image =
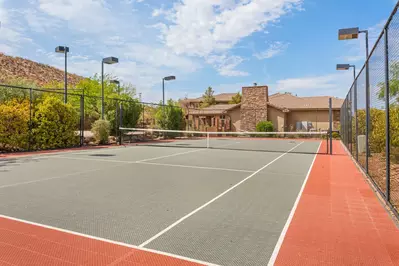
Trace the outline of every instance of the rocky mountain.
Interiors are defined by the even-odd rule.
[[[0,52],[0,83],[8,84],[10,80],[21,79],[37,84],[37,86],[42,86],[51,82],[64,82],[64,71],[51,66],[39,63],[26,59],[20,57],[16,57],[8,56]],[[84,77],[74,74],[68,73],[68,83],[72,86],[78,84],[80,80],[84,79]]]

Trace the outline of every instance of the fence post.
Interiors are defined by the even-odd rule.
[[[354,104],[355,122],[355,135],[356,153],[356,161],[358,161],[358,150],[359,152],[358,143],[358,120],[357,103],[357,78],[355,78],[354,85]]]
[[[367,58],[366,65],[366,133],[366,157],[365,168],[367,175],[369,172],[369,159],[370,153],[369,146],[369,142],[370,122],[370,95],[369,76],[369,58]]]
[[[329,151],[332,156],[333,149],[332,144],[333,144],[332,137],[332,133],[333,127],[332,129],[333,124],[332,117],[333,119],[332,110],[332,98],[329,98],[329,128],[330,126],[329,135],[330,141],[329,145],[330,147]]]
[[[28,151],[32,150],[31,149],[32,133],[32,109],[33,95],[33,91],[31,87],[29,90],[29,114],[29,126],[28,143]]]
[[[80,141],[80,145],[83,146],[84,144],[84,115],[85,117],[84,108],[84,93],[80,98],[80,116],[81,114],[80,127],[81,132]]]
[[[143,120],[142,127],[144,130],[145,126],[145,106],[143,102],[142,104],[142,108],[143,106],[142,110],[143,114],[142,116]]]
[[[123,127],[123,123],[122,125],[123,119],[123,107],[122,103],[119,103],[119,130],[118,128],[119,134],[119,144],[122,145],[122,132],[120,128],[121,127]]]
[[[388,52],[389,47],[388,38],[388,30],[387,26],[384,30],[385,36],[385,44],[384,48],[385,54],[384,52],[385,58],[385,97],[386,119],[386,199],[389,203],[390,199],[390,116],[389,95],[390,91],[389,72],[389,50]]]

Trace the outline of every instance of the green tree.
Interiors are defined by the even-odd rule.
[[[242,96],[239,91],[235,96],[233,96],[231,100],[230,99],[229,104],[237,104],[241,103],[242,97]]]
[[[8,87],[4,86],[0,86],[0,103],[3,102],[14,99],[18,99],[21,100],[25,99],[29,100],[30,94],[30,92],[28,88],[38,88],[36,84],[27,80],[21,78],[17,78],[15,79],[9,80],[7,84],[11,86],[15,86],[27,88],[25,89]],[[35,97],[39,96],[42,92],[35,92]]]
[[[140,117],[141,111],[142,109],[136,96],[136,88],[130,84],[121,84],[120,92],[117,85],[110,82],[114,77],[107,75],[104,78],[104,96],[105,94],[104,107],[105,117],[111,124],[112,133],[115,133],[116,125],[117,121],[119,121],[119,116],[117,112],[120,103],[123,103],[123,126],[128,127],[132,127],[136,126],[137,121]],[[102,89],[101,82],[101,76],[96,75],[94,76],[80,81],[77,87],[84,95],[85,125],[90,126],[101,117],[101,93]],[[80,100],[76,96],[71,102]],[[80,103],[74,103],[73,106],[80,106]]]
[[[390,65],[389,74],[390,78],[389,85],[389,90],[390,88],[389,94],[390,98],[396,98],[396,103],[399,104],[399,62],[394,62]],[[385,84],[386,83],[382,82],[378,84],[379,90],[378,94],[378,98],[382,100],[385,98]]]
[[[201,103],[201,107],[203,108],[208,107],[212,105],[216,104],[216,100],[214,96],[214,89],[213,91],[212,87],[208,87],[204,94],[203,93],[202,99],[203,97],[203,102]]]
[[[184,128],[184,116],[182,108],[179,106],[178,102],[176,102],[171,99],[167,101],[167,105],[158,107],[155,116],[156,120],[156,124],[162,129],[176,130],[180,130]]]

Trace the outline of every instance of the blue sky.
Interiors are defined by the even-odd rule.
[[[341,42],[337,40],[337,29],[347,27],[358,27],[369,30],[372,46],[397,1],[391,0],[350,0],[186,0],[170,1],[148,0],[0,0],[0,52],[10,55],[19,56],[63,69],[63,56],[53,52],[57,45],[68,45],[71,51],[69,55],[69,71],[85,76],[90,76],[101,71],[101,59],[106,56],[117,56],[120,60],[119,64],[106,67],[106,72],[118,77],[124,82],[135,85],[146,101],[159,101],[161,97],[161,80],[163,76],[176,75],[178,80],[166,83],[167,98],[199,97],[209,85],[217,92],[237,92],[243,87],[256,83],[269,86],[271,92],[291,92],[300,96],[327,95],[344,97],[352,81],[350,71],[335,71],[335,63],[355,63],[360,70],[365,58],[364,39]]]

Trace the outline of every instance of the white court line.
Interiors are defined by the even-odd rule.
[[[156,250],[147,248],[140,247],[133,245],[121,242],[111,240],[99,237],[97,237],[77,232],[51,226],[33,222],[13,217],[2,215],[0,213],[0,218],[8,219],[11,220],[32,225],[61,232],[78,236],[99,241],[126,247],[138,250],[145,251],[156,254],[162,255],[179,259],[196,263],[205,265],[214,266],[219,266],[219,265],[207,262],[186,257],[174,254]]]
[[[167,158],[180,155],[192,153],[201,151],[206,150],[205,148],[201,148],[201,149],[192,150],[184,152],[178,153],[162,156],[151,158],[135,161],[138,162],[146,162],[148,161],[160,159]]]
[[[237,172],[241,172],[252,173],[255,171],[246,170],[234,169],[226,168],[208,167],[197,166],[185,165],[167,164],[158,163],[142,162],[135,162],[138,164],[156,165],[159,166],[176,167],[187,168],[198,169],[215,170],[224,171]]]
[[[130,161],[110,160],[102,159],[86,158],[82,158],[68,157],[64,156],[60,157],[56,156],[58,157],[53,157],[59,159],[82,160],[92,161],[107,162],[117,163],[128,164],[133,164],[154,165],[159,166],[174,167],[187,168],[196,169],[217,170],[221,171],[240,172],[252,173],[255,171],[238,169],[223,168],[213,167],[209,167],[190,165],[169,164],[157,163],[146,162],[136,161]]]
[[[168,155],[152,158],[145,159],[136,161],[136,163],[143,162],[145,162],[160,159],[167,158],[179,155],[187,154],[201,151],[205,151],[209,149],[207,148],[204,147],[204,148],[197,149],[185,152]],[[237,142],[233,143],[232,143],[224,145],[215,146],[215,148],[226,147],[226,146],[230,146],[239,143]],[[180,147],[175,147],[178,148]]]
[[[139,247],[143,247],[150,243],[165,233],[185,220],[202,209],[209,205],[229,192],[248,180],[264,169],[278,160],[296,148],[303,143],[305,142],[303,141],[297,145],[276,158],[259,169],[244,179],[228,189],[217,196],[203,205],[194,210],[178,220],[174,223],[169,226],[141,244],[140,243]]]
[[[315,154],[307,174],[303,184],[297,197],[293,207],[290,213],[286,223],[283,229],[277,242],[274,250],[272,254],[268,263],[268,266],[273,266],[277,258],[279,252],[283,243],[285,237],[294,215],[305,187],[307,183],[309,176],[314,164],[316,158],[322,143],[321,141],[317,150],[317,153]]]
[[[22,185],[37,183],[45,181],[57,179],[61,179],[66,177],[91,172],[117,167],[118,166],[111,166],[107,168],[98,168],[85,171],[77,172],[59,176],[42,179],[23,182],[6,185],[0,186],[0,189]],[[140,163],[158,159],[171,157],[179,155],[191,153],[200,151],[204,150],[208,150],[206,148],[203,148],[199,149],[186,152],[181,153],[177,153],[169,155],[158,157],[146,159],[134,162],[130,163]],[[56,156],[50,156],[53,158],[67,158],[60,155]],[[114,162],[118,162],[121,163],[125,161],[120,161],[114,160]],[[66,159],[70,159],[74,157],[70,157]],[[84,158],[84,159],[89,160],[88,158]],[[79,158],[80,161],[83,158]],[[103,159],[95,159],[97,160],[101,160]],[[108,160],[103,160],[105,161],[110,161]],[[229,146],[227,145],[222,145],[225,146]],[[232,145],[234,144],[230,144],[228,145]]]
[[[98,171],[116,167],[119,165],[115,165],[107,168],[97,168],[84,171],[76,172],[58,176],[41,179],[23,182],[16,183],[12,184],[4,185],[0,186],[0,189],[17,186],[29,184],[38,183],[50,180],[60,179],[65,178],[71,176],[88,173]]]

